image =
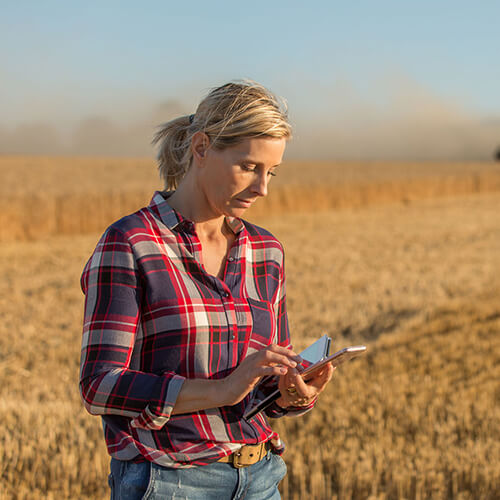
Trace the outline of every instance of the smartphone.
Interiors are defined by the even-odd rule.
[[[361,354],[366,351],[366,346],[362,345],[347,347],[309,366],[302,371],[301,374],[305,381],[313,379],[318,370],[322,369],[327,363],[332,363],[332,366],[335,367]],[[257,405],[249,410],[243,415],[246,420],[248,420],[264,409],[271,405],[274,401],[278,399],[281,394],[279,390],[276,390]]]
[[[359,345],[357,346],[352,346],[344,348],[304,369],[301,374],[305,381],[311,380],[319,370],[321,370],[327,363],[331,363],[333,367],[335,367],[365,352],[367,347],[363,345]]]

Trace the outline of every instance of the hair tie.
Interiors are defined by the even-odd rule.
[[[194,120],[195,115],[194,114],[190,114],[192,115],[189,115],[189,123],[192,124]]]

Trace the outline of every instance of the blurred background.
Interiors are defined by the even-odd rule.
[[[491,160],[500,143],[500,79],[498,22],[500,7],[495,0],[486,0],[478,4],[460,0],[405,2],[395,0],[345,2],[325,1],[256,1],[249,3],[193,0],[187,3],[154,1],[140,2],[109,0],[105,2],[21,1],[2,1],[0,153],[151,156],[150,140],[155,126],[179,114],[194,112],[197,104],[209,89],[236,78],[249,78],[259,81],[287,99],[296,135],[287,152],[290,159]]]
[[[280,419],[272,423],[286,444],[287,474],[280,486],[284,500],[399,499],[499,499],[500,495],[500,166],[500,141],[500,3],[495,1],[315,1],[191,2],[92,0],[84,2],[2,0],[0,14],[0,483],[0,500],[109,499],[107,480],[109,461],[99,419],[85,413],[78,390],[83,303],[79,280],[83,267],[108,224],[148,204],[155,189],[162,189],[150,141],[157,125],[179,115],[191,114],[210,89],[240,77],[256,80],[287,100],[295,134],[266,196],[244,216],[271,231],[285,245],[288,313],[293,344],[299,351],[326,333],[333,337],[334,349],[358,343],[367,344],[367,354],[339,368],[313,411],[298,419]]]

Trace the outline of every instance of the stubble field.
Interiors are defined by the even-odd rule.
[[[340,367],[314,410],[300,419],[285,418],[273,422],[287,444],[288,473],[281,486],[284,499],[360,499],[425,498],[492,499],[500,497],[500,253],[500,192],[496,189],[497,166],[432,166],[432,171],[405,165],[374,168],[354,166],[341,184],[342,169],[309,166],[305,169],[296,168],[269,190],[276,210],[250,214],[248,218],[272,231],[285,244],[288,308],[294,345],[300,349],[325,332],[334,337],[334,348],[364,341],[370,350],[365,357]],[[83,298],[79,286],[79,275],[102,230],[79,225],[80,218],[65,223],[67,230],[57,231],[57,223],[40,219],[55,230],[47,236],[23,214],[32,228],[28,237],[18,227],[0,242],[0,381],[0,499],[107,499],[108,461],[99,419],[85,413],[77,392]],[[60,173],[59,188],[44,194],[50,201],[64,193],[77,211],[92,213],[104,223],[112,214],[93,204],[94,196],[116,190],[116,185],[104,180],[77,188]],[[132,182],[127,192],[145,193],[136,208],[145,203],[156,185],[150,177]],[[104,168],[99,164],[93,173],[86,164],[81,177],[98,177]],[[31,186],[25,195],[25,206],[31,206],[35,191]],[[345,201],[332,210],[332,194]],[[321,186],[311,181],[326,172]],[[10,210],[3,197],[2,212]],[[324,205],[315,205],[314,192]]]

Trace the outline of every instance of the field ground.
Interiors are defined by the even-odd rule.
[[[367,343],[370,352],[363,358],[339,368],[315,410],[300,419],[280,419],[274,423],[288,446],[284,458],[290,470],[282,485],[284,499],[367,499],[426,498],[489,499],[500,498],[500,278],[500,193],[477,194],[313,213],[292,213],[263,218],[257,212],[252,219],[275,233],[285,246],[289,317],[295,346],[299,349],[326,332],[333,336],[336,348],[359,342]],[[108,462],[99,420],[85,413],[77,390],[83,297],[79,288],[79,275],[100,234],[75,234],[0,244],[0,309],[3,321],[0,325],[0,477],[0,499],[103,499],[108,497],[106,481]]]

